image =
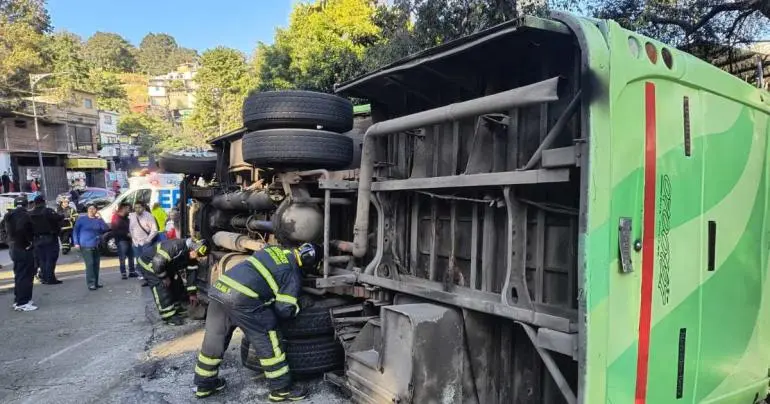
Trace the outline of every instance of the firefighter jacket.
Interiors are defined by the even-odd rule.
[[[146,270],[158,278],[173,277],[176,273],[185,280],[186,288],[189,293],[196,293],[198,288],[194,285],[197,277],[197,262],[189,258],[190,250],[186,243],[186,239],[175,239],[173,240],[165,240],[145,248],[139,260],[139,264]]]
[[[275,313],[281,318],[290,318],[296,316],[299,311],[297,300],[301,291],[302,283],[302,273],[300,267],[301,262],[295,250],[284,250],[276,246],[272,246],[256,252],[250,257],[227,271],[221,275],[215,288],[231,288],[247,296],[260,300],[267,305],[273,304]]]
[[[78,215],[77,211],[71,207],[62,208],[61,206],[57,206],[57,213],[63,217],[61,227],[62,230],[69,230],[73,228]]]
[[[58,236],[61,229],[61,225],[63,217],[55,212],[53,209],[43,206],[38,206],[30,211],[30,218],[33,224],[33,232],[34,236]]]

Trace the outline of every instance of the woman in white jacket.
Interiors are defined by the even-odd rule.
[[[129,215],[129,230],[131,237],[135,257],[141,257],[145,247],[152,245],[156,241],[158,233],[157,223],[154,217],[141,202],[134,203],[134,212]],[[142,286],[146,285],[145,281]]]

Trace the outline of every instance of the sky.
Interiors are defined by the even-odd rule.
[[[95,32],[101,31],[118,33],[136,46],[148,32],[171,34],[180,46],[195,49],[201,52],[206,49],[221,45],[239,49],[247,55],[251,55],[258,41],[272,43],[275,28],[287,25],[293,0],[77,0],[48,0],[48,8],[55,31],[66,30],[79,35],[85,40]]]

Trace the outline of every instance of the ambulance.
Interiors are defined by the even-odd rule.
[[[109,225],[113,215],[121,203],[127,203],[132,206],[137,202],[143,202],[149,209],[157,202],[168,212],[177,205],[180,195],[179,186],[184,176],[181,174],[169,174],[151,172],[133,176],[128,178],[129,187],[124,192],[117,196],[113,202],[99,211],[101,218]],[[103,243],[102,249],[104,253],[115,255],[117,251],[117,248],[113,240],[108,236]]]

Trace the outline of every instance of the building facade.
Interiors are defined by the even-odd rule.
[[[42,182],[38,151],[41,152],[47,188],[50,195],[56,195],[69,189],[68,171],[82,174],[87,184],[93,186],[104,186],[105,178],[106,161],[97,157],[98,114],[95,94],[81,91],[74,91],[64,100],[43,95],[35,98],[38,121],[39,142],[36,135],[31,97],[22,101],[21,106],[13,111],[0,112],[0,170],[8,172],[12,177],[15,190],[30,191],[32,181],[37,178]]]
[[[137,166],[137,161],[139,149],[133,136],[124,135],[119,133],[118,124],[120,117],[118,113],[110,111],[99,111],[99,131],[100,145],[99,156],[108,161],[109,171],[127,171]]]
[[[176,70],[163,75],[153,77],[149,80],[148,85],[149,109],[165,117],[170,120],[178,121],[191,113],[196,101],[195,96],[195,92],[198,87],[194,79],[198,69],[198,65],[194,63],[188,63],[178,66]]]

